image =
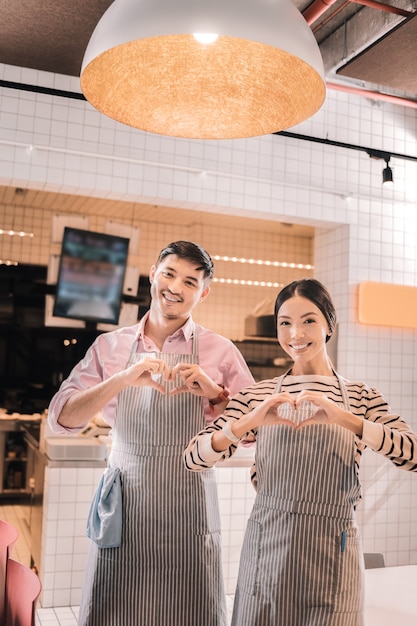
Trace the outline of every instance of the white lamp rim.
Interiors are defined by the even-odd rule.
[[[132,41],[154,37],[186,35],[200,32],[213,33],[227,37],[252,41],[278,48],[295,55],[307,62],[324,78],[323,62],[316,39],[306,21],[291,0],[213,0],[208,1],[183,0],[115,0],[103,15],[95,28],[85,52],[81,69],[81,73],[91,60],[108,49]]]

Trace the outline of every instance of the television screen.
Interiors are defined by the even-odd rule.
[[[119,319],[128,252],[129,239],[118,236],[66,227],[63,236],[53,315],[61,317],[82,320],[86,322],[117,324]]]

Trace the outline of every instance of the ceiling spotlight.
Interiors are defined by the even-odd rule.
[[[317,42],[307,22],[291,0],[115,0],[106,11],[94,30],[84,55],[80,80],[82,91],[89,102],[104,115],[134,128],[173,137],[203,139],[228,139],[261,136],[295,126],[310,117],[321,108],[326,94],[323,63]]]
[[[388,160],[384,160],[386,161],[386,166],[383,170],[382,174],[383,180],[383,184],[388,186],[392,186],[393,184],[393,174],[392,170],[389,165],[389,157]]]
[[[372,149],[366,149],[367,154],[372,158],[377,159],[384,160],[387,166],[382,170],[383,184],[389,186],[393,184],[393,174],[392,170],[389,165],[390,157],[391,159],[391,154],[386,152]]]

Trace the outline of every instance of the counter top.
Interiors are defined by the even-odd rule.
[[[91,463],[97,462],[104,465],[111,448],[111,437],[103,435],[96,436],[64,435],[56,435],[49,429],[46,419],[40,414],[21,414],[17,413],[9,414],[0,408],[0,431],[24,430],[31,441],[37,439],[41,451],[45,454],[48,465],[56,467],[62,464],[68,465],[74,462]],[[216,464],[216,468],[249,467],[254,463],[255,446],[244,446],[240,445],[235,453],[231,458]],[[31,431],[36,428],[36,432]]]
[[[391,626],[396,623],[402,626],[417,626],[417,605],[415,597],[417,586],[417,565],[409,565],[368,569],[365,573],[365,626]]]
[[[11,414],[0,408],[0,421],[41,421],[42,417],[40,413],[29,414],[11,413]]]
[[[0,431],[15,431],[22,430],[22,428],[25,424],[34,426],[38,425],[42,422],[42,418],[41,414],[37,413],[33,414],[24,414],[16,413],[8,414],[4,409],[0,409]]]

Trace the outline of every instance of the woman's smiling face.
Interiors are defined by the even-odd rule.
[[[293,361],[295,365],[305,365],[321,367],[328,360],[326,346],[326,337],[330,332],[329,326],[325,317],[318,307],[308,299],[298,295],[294,295],[283,303],[278,311],[277,318],[277,334],[280,345]]]

